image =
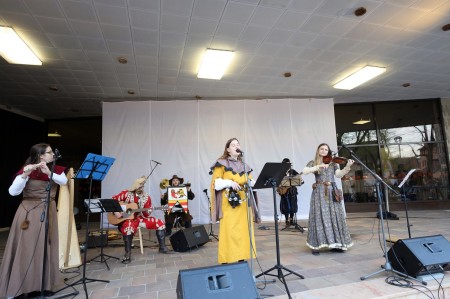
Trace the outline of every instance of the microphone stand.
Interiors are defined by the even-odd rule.
[[[247,173],[245,160],[244,159],[244,153],[239,150],[239,152],[242,158],[241,161],[243,163],[244,173],[247,183],[247,188],[246,192],[247,200],[247,220],[249,237],[250,257],[250,267],[251,275],[256,283],[256,278],[253,273],[253,250],[254,252],[253,243],[252,232],[253,222],[251,210],[253,204],[254,210],[255,208],[255,213],[254,217],[256,222],[260,222],[260,217],[258,208],[255,201],[252,188],[250,179]],[[258,299],[260,298],[262,297],[258,297]],[[256,251],[255,254],[256,257]]]
[[[209,203],[210,219],[210,231],[208,236],[210,236],[214,238],[218,241],[219,241],[218,236],[214,234],[213,229],[212,216],[211,214],[212,210],[211,203],[209,195],[208,197],[207,189],[204,189],[203,191],[205,194],[207,198]]]
[[[46,267],[48,250],[49,218],[48,216],[50,211],[52,181],[57,158],[58,159],[61,158],[57,149],[55,149],[55,153],[51,168],[51,172],[49,177],[49,181],[46,188],[47,194],[45,202],[45,206],[41,215],[40,221],[43,222],[45,221],[44,238],[44,245],[42,274],[41,283],[40,298],[45,298]],[[66,294],[55,298],[63,298],[71,296],[76,296],[80,292],[76,291],[70,294]]]
[[[411,233],[408,213],[407,200],[405,187],[404,189],[403,186],[408,180],[410,176],[416,169],[411,169],[398,186],[399,189],[403,191],[402,193],[404,204],[407,223],[408,236],[411,240]]]
[[[357,155],[351,149],[344,145],[342,145],[350,154],[352,158],[367,170],[376,180],[376,189],[378,197],[378,210],[380,217],[382,238],[383,244],[383,248],[385,260],[385,264],[381,266],[382,269],[368,275],[359,277],[361,281],[386,271],[394,273],[406,278],[425,284],[427,284],[414,278],[406,274],[393,269],[388,257],[387,250],[386,240],[384,228],[384,221],[382,201],[383,194],[381,193],[380,184],[382,184],[388,188],[392,191],[397,195],[400,193],[393,189],[387,184],[381,178],[378,174],[373,171],[359,159]]]

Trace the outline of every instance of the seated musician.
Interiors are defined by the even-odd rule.
[[[170,211],[166,211],[165,213],[166,231],[166,235],[170,235],[172,233],[172,229],[176,218],[182,219],[182,223],[179,223],[186,228],[192,227],[191,221],[193,218],[189,212],[189,210],[185,211],[180,205],[174,205]],[[173,176],[169,181],[169,186],[174,187],[182,186],[184,179],[177,176],[178,175],[173,175]],[[195,195],[191,190],[191,185],[186,183],[187,192],[187,196],[188,200],[194,199]],[[161,205],[168,205],[168,196],[167,192],[162,195],[161,200]]]
[[[156,234],[159,245],[159,253],[168,253],[169,251],[165,244],[165,223],[161,220],[151,216],[152,204],[149,194],[144,191],[144,186],[146,182],[146,177],[144,176],[138,178],[128,190],[123,190],[118,194],[111,197],[121,202],[121,204],[130,204],[134,203],[137,204],[136,209],[144,209],[144,211],[134,213],[132,217],[127,217],[119,224],[118,229],[122,233],[125,246],[125,254],[122,259],[122,263],[127,264],[131,262],[131,250],[133,237],[137,231],[138,227],[139,226],[144,228],[156,230]],[[122,212],[115,212],[116,217],[123,218]]]

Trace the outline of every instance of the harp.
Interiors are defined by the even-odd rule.
[[[68,183],[65,185],[60,187],[58,198],[58,226],[59,248],[59,269],[62,270],[79,266],[82,264],[80,250],[73,212],[74,200],[74,172],[73,168],[70,168],[67,174]]]

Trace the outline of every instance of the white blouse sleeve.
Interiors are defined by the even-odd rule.
[[[56,174],[54,173],[52,178],[54,182],[58,184],[59,185],[65,185],[67,182],[68,181],[66,176],[64,172],[61,174]]]
[[[13,196],[17,196],[17,195],[21,194],[26,184],[29,179],[29,177],[23,178],[22,175],[17,175],[12,184],[9,188],[9,194]]]
[[[214,182],[214,189],[218,191],[223,189],[226,188],[231,188],[232,186],[232,180],[224,179],[220,178],[216,178]]]
[[[318,164],[317,166],[309,167],[304,167],[302,171],[303,174],[305,175],[316,172],[320,169],[320,167]]]
[[[342,170],[338,169],[335,172],[335,174],[337,178],[341,178],[347,174],[350,170],[350,166],[346,165],[348,166],[345,166]]]

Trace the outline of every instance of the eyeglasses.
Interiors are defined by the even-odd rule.
[[[47,151],[44,153],[49,154],[53,154],[55,152],[51,151]]]

